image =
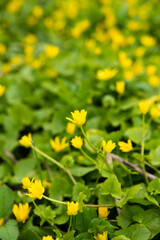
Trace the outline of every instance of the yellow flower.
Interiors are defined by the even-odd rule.
[[[6,88],[4,88],[6,87],[0,84],[0,98],[4,93]]]
[[[146,72],[148,76],[154,75],[156,73],[157,69],[158,68],[154,65],[148,65],[146,68]]]
[[[98,233],[97,236],[94,236],[95,240],[107,240],[108,239],[107,234],[108,236],[107,231],[103,232],[102,234]]]
[[[70,121],[67,125],[67,130],[66,130],[68,134],[73,134],[75,130],[75,126],[76,127],[74,123],[70,123]]]
[[[15,204],[14,203],[13,209],[13,213],[15,216],[18,222],[23,222],[24,224],[27,219],[28,219],[30,210],[32,209],[30,208],[28,203],[25,203],[23,206],[20,202],[19,206]]]
[[[50,142],[52,149],[54,149],[55,152],[59,152],[66,148],[68,145],[68,143],[66,143],[66,139],[68,138],[64,137],[61,142],[60,141],[59,137],[58,136],[54,138],[56,139],[54,140],[51,139]]]
[[[116,69],[114,69],[106,68],[102,70],[98,70],[97,73],[96,78],[99,80],[104,81],[108,80],[112,78],[117,74],[118,70]]]
[[[102,142],[103,150],[108,153],[112,152],[112,151],[116,146],[116,144],[111,142],[113,141],[111,140],[109,140],[106,144],[106,142],[104,139]]]
[[[28,177],[24,177],[22,180],[23,188],[26,189],[30,188],[34,180],[34,177],[31,182],[30,179]]]
[[[81,149],[82,145],[83,145],[83,141],[81,137],[79,136],[80,137],[77,136],[71,140],[72,147],[73,146],[76,148]]]
[[[150,114],[152,118],[158,118],[160,115],[160,110],[155,106],[154,105],[151,109]]]
[[[133,70],[125,70],[123,74],[124,78],[129,81],[131,80],[135,77],[135,73],[134,75]]]
[[[38,23],[38,19],[34,16],[28,16],[26,20],[27,24],[30,26],[34,26]]]
[[[71,112],[71,114],[73,118],[73,120],[70,118],[66,117],[66,119],[74,123],[79,126],[82,126],[86,121],[87,110],[86,112],[83,108],[81,111],[76,110],[73,112]]]
[[[28,45],[25,45],[24,49],[24,53],[27,55],[32,55],[34,50],[34,46],[30,45],[26,44]]]
[[[120,150],[124,152],[128,152],[132,150],[133,149],[131,140],[127,140],[129,141],[126,143],[122,141],[119,141],[118,144],[120,148]]]
[[[55,240],[51,237],[53,236],[48,236],[50,235],[46,236],[43,236],[42,240]]]
[[[25,38],[24,40],[26,44],[31,44],[31,45],[36,43],[37,41],[37,37],[33,34],[28,34]]]
[[[58,55],[59,51],[59,48],[56,46],[51,45],[47,45],[45,49],[45,53],[46,57],[50,58],[50,59],[54,58]]]
[[[10,63],[14,65],[19,65],[21,62],[21,58],[19,56],[15,56],[10,59]]]
[[[70,215],[77,215],[79,208],[79,203],[78,202],[74,203],[72,200],[71,204],[69,201],[67,204],[67,214]]]
[[[89,20],[85,19],[86,20],[83,20],[79,22],[77,22],[75,26],[71,29],[71,33],[74,38],[79,38],[83,32],[87,30],[90,26],[90,24]]]
[[[160,80],[159,76],[153,75],[149,77],[149,84],[153,87],[157,87],[159,85],[160,81]]]
[[[41,18],[43,14],[43,9],[39,6],[38,5],[34,7],[32,11],[34,16],[37,18]]]
[[[23,147],[29,148],[32,144],[32,137],[30,132],[27,137],[27,135],[24,135],[19,141],[20,145],[25,146]]]
[[[135,53],[134,53],[136,57],[140,58],[144,56],[146,50],[145,49],[143,46],[140,46],[135,49]]]
[[[4,222],[4,219],[2,218],[0,218],[0,226],[2,226]]]
[[[6,46],[5,45],[1,43],[0,46],[0,55],[4,55],[6,51]]]
[[[131,67],[132,63],[132,60],[129,58],[128,58],[126,53],[124,52],[120,52],[118,56],[119,58],[119,62],[120,60],[121,65],[123,68],[127,68]]]
[[[6,74],[10,72],[12,69],[10,64],[9,63],[6,63],[2,64],[2,72]]]
[[[46,180],[43,180],[43,185],[45,188],[50,187],[51,183]]]
[[[142,36],[140,40],[143,45],[147,47],[151,47],[155,46],[157,42],[155,38],[151,36],[147,35],[143,36]]]
[[[32,198],[35,198],[42,199],[43,193],[44,193],[44,189],[42,185],[41,180],[37,181],[39,180],[35,180],[28,189],[29,190],[29,194],[25,194]]]
[[[125,90],[125,82],[121,81],[117,81],[116,84],[116,90],[119,94],[123,94]]]
[[[23,0],[13,0],[11,1],[7,4],[6,9],[9,13],[13,13],[13,14],[17,12],[18,12],[21,7],[23,3]]]
[[[100,47],[96,47],[94,51],[94,54],[99,55],[102,53],[102,49]]]
[[[145,114],[148,112],[149,108],[149,103],[146,101],[143,100],[139,102],[139,109],[140,113]]]
[[[107,218],[109,214],[109,212],[107,207],[100,207],[98,208],[99,218]]]

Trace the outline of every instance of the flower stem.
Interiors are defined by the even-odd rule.
[[[73,183],[74,184],[76,184],[76,181],[70,172],[69,169],[66,168],[60,163],[56,160],[51,157],[45,153],[43,152],[39,149],[33,145],[31,146],[32,148],[33,149],[41,155],[56,165],[60,168],[63,169],[64,172],[66,172]]]
[[[90,142],[87,137],[82,126],[80,127],[83,135],[85,139],[89,145],[94,151],[94,152],[102,158],[109,169],[113,174],[113,170],[108,163],[105,158],[106,157],[102,155],[104,154],[99,153]]]
[[[146,183],[148,185],[149,182],[146,174],[145,166],[144,155],[144,151],[145,137],[145,114],[143,114],[142,119],[142,138],[141,149],[142,163],[142,167]]]
[[[45,199],[50,201],[56,203],[67,205],[67,202],[65,202],[53,199],[48,197],[44,195],[43,194],[43,198],[45,198]]]
[[[85,157],[89,159],[92,163],[96,165],[97,164],[95,160],[93,159],[87,154],[82,150],[84,149],[80,149],[80,150]]]

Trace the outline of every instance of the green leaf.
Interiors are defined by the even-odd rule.
[[[72,188],[71,185],[67,179],[63,177],[59,176],[55,176],[53,180],[49,189],[49,195],[50,197],[55,199],[58,200],[63,200],[63,196],[70,197],[71,195]]]
[[[14,200],[13,192],[5,185],[3,185],[0,189],[0,218],[4,218],[9,216],[12,212],[12,211]]]
[[[17,240],[18,238],[19,232],[16,220],[9,220],[5,223],[7,224],[2,225],[0,228],[0,238],[3,240]]]
[[[146,199],[155,205],[159,207],[159,203],[157,201],[154,197],[150,195],[146,192],[144,195]]]
[[[111,194],[114,197],[120,199],[122,195],[121,186],[121,185],[118,181],[117,177],[114,175],[109,178],[103,183],[102,184],[100,190],[100,194],[105,195]]]
[[[23,231],[22,232],[20,236],[19,240],[26,240],[31,239],[38,240],[42,240],[42,239],[34,229],[27,229]]]
[[[122,235],[115,237],[110,240],[131,240],[131,239],[126,237]]]
[[[80,234],[76,236],[75,240],[90,240],[91,239],[91,235],[90,234],[86,232],[87,233],[80,233]]]
[[[65,233],[64,238],[66,240],[75,240],[74,236],[75,232],[75,230],[71,230],[73,231],[69,231],[66,235]]]
[[[85,175],[97,169],[94,167],[89,167],[75,166],[74,164],[74,166],[70,168],[70,171],[72,175],[76,177],[80,177]]]
[[[134,224],[129,227],[119,230],[115,232],[115,235],[124,235],[126,237],[131,239],[132,240],[146,240],[150,239],[150,231],[142,224]]]
[[[86,197],[86,195],[82,192],[80,192],[79,195],[78,199],[79,205],[79,212],[83,212],[83,208],[85,207],[84,200]]]
[[[44,222],[48,221],[51,225],[52,224],[54,223],[54,219],[56,215],[55,211],[52,211],[54,210],[50,207],[52,206],[47,206],[47,207],[44,205],[38,205],[38,207],[41,211],[41,212],[36,208],[34,209],[34,213],[40,217],[41,218],[41,222],[40,225],[42,226]]]
[[[140,184],[138,185],[136,185],[132,187],[127,189],[125,195],[126,196],[122,198],[117,204],[117,206],[121,207],[125,205],[126,204],[128,200],[132,199],[136,194],[137,193],[138,193],[141,188],[142,188]]]
[[[84,184],[80,183],[76,183],[73,188],[73,199],[74,201],[78,201],[79,196],[79,192],[80,194],[81,192],[85,194],[86,196],[86,201],[88,201],[91,195],[90,191],[87,185],[86,187]]]
[[[79,231],[80,232],[88,232],[88,227],[89,229],[90,225],[92,219],[97,217],[97,212],[95,208],[84,208],[82,213],[78,213],[78,215],[76,217],[75,229]]]
[[[17,105],[12,106],[12,108],[9,108],[9,113],[15,121],[21,124],[28,125],[32,123],[33,115],[33,113],[31,109],[26,105],[19,104]]]
[[[132,141],[137,144],[141,143],[142,139],[142,128],[140,127],[131,127],[133,128],[128,128],[126,132],[124,133],[126,137],[127,136]],[[145,137],[145,140],[149,140],[150,138],[150,131],[147,130]]]
[[[152,159],[151,163],[155,166],[160,166],[160,160],[159,162],[160,156],[160,146],[159,146],[155,149],[150,151],[149,157],[150,155],[152,158]]]
[[[160,194],[160,182],[158,178],[156,178],[150,182],[148,186],[148,191],[149,191],[151,195],[155,195]]]

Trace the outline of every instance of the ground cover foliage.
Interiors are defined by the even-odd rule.
[[[159,66],[160,62],[159,51],[160,29],[160,5],[158,0],[92,0],[38,0],[0,0],[0,7],[0,162],[0,240],[25,240],[29,239],[40,240],[90,240],[145,240],[152,239],[156,240],[160,238],[160,196],[159,168],[160,164],[160,86]]]

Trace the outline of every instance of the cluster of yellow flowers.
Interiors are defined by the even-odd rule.
[[[31,182],[28,177],[26,177],[22,179],[23,188],[28,190],[30,192],[27,194],[25,194],[32,198],[35,198],[42,199],[44,191],[44,187],[42,185],[41,180],[36,180],[33,178]]]
[[[129,141],[126,143],[122,141],[119,141],[118,144],[120,148],[120,150],[124,152],[128,152],[132,150],[133,149],[131,140],[127,140]],[[112,151],[116,146],[116,144],[111,142],[113,141],[111,140],[109,140],[106,144],[106,142],[104,139],[102,142],[103,150],[107,153],[113,152]]]
[[[141,112],[144,116],[145,115],[148,113],[150,106],[151,108],[150,114],[152,118],[156,118],[160,117],[160,106],[153,105],[153,104],[152,100],[151,102],[147,100],[141,100],[139,103],[139,108],[140,114]]]

